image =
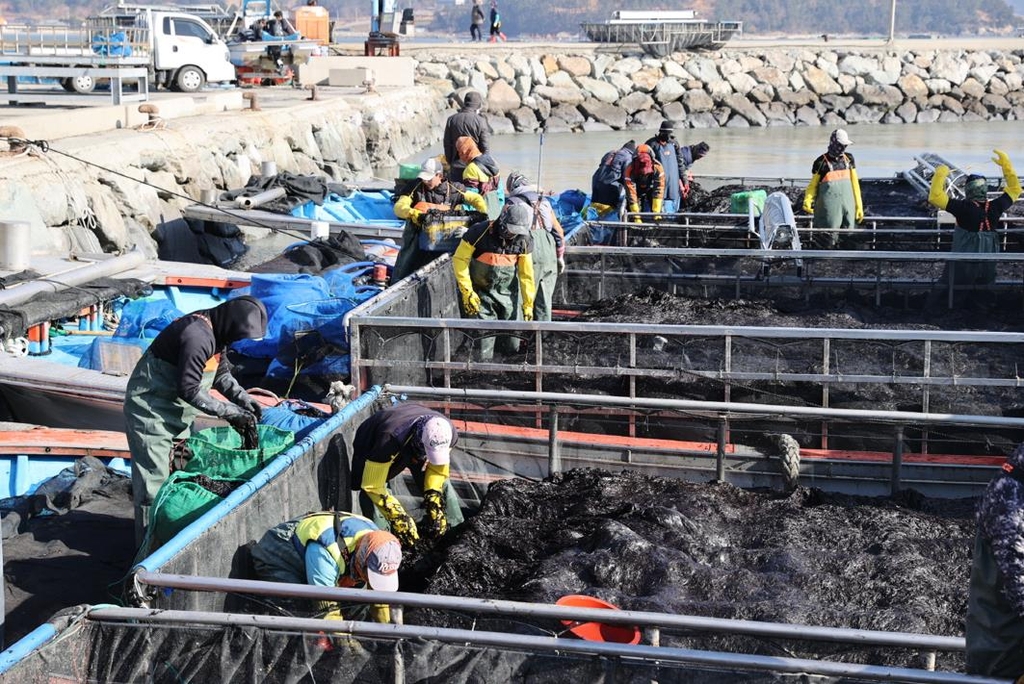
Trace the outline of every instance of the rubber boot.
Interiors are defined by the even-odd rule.
[[[489,38],[488,42],[493,43],[497,42],[497,40],[496,36],[492,35]]]
[[[503,33],[499,33],[500,38],[502,42],[508,41],[507,40],[507,38],[505,34]]]

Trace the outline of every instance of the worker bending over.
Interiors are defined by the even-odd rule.
[[[637,145],[636,153],[632,162],[626,168],[623,179],[627,197],[629,212],[634,213],[643,212],[659,214],[663,211],[663,199],[665,191],[665,173],[662,165],[658,162],[649,146],[645,144]],[[640,224],[643,219],[639,216],[633,216],[633,221]]]
[[[371,520],[351,513],[326,511],[313,513],[281,523],[265,533],[259,542],[249,546],[257,577],[262,580],[327,587],[368,588],[377,591],[397,591],[399,584],[398,570],[402,560],[401,546],[395,536],[378,528]],[[369,615],[374,622],[390,622],[390,611],[388,605],[357,604],[356,608],[348,610],[348,619],[362,619]],[[328,619],[344,619],[340,606],[332,601],[319,601],[316,606],[318,614]]]
[[[142,544],[148,523],[149,509],[160,487],[169,475],[170,457],[173,443],[188,436],[195,417],[200,413],[221,417],[244,436],[255,434],[261,406],[235,380],[225,353],[229,345],[237,341],[262,337],[266,331],[267,313],[262,302],[251,296],[241,296],[208,310],[198,311],[178,318],[161,331],[139,360],[127,384],[124,407],[131,462],[136,542]],[[219,391],[229,401],[221,401],[209,395],[211,388]]]
[[[401,402],[374,413],[358,427],[353,441],[352,488],[361,490],[359,498],[361,510],[366,517],[371,518],[382,528],[389,528],[405,548],[413,548],[420,538],[420,532],[432,539],[444,535],[450,527],[463,522],[460,503],[449,479],[451,449],[458,441],[457,431],[445,416],[422,405],[410,402]],[[411,472],[414,482],[422,492],[425,515],[419,527],[388,487],[388,482],[407,469]]]

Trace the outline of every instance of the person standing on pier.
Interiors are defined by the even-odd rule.
[[[495,42],[499,39],[504,42],[508,39],[502,31],[502,21],[498,7],[497,0],[491,0],[490,9],[490,33],[489,42]]]
[[[852,142],[845,129],[836,129],[830,136],[827,151],[815,159],[812,165],[812,177],[804,195],[803,210],[814,215],[812,228],[848,229],[863,221],[864,215],[860,186],[853,155],[845,151]],[[839,240],[838,233],[827,233],[820,241],[823,247],[835,249]]]
[[[262,338],[266,331],[267,313],[264,304],[254,297],[242,296],[230,300],[212,309],[199,311],[178,318],[160,332],[138,362],[127,384],[124,405],[128,443],[131,455],[132,486],[135,515],[136,542],[142,545],[149,520],[149,510],[161,486],[170,474],[170,456],[174,441],[187,437],[195,417],[200,413],[223,418],[241,434],[254,433],[261,410],[259,403],[244,390],[233,376],[226,355],[228,346],[239,340]],[[219,391],[229,401],[222,401],[210,395],[211,388]]]
[[[482,42],[482,26],[485,20],[484,12],[482,8],[482,0],[473,0],[471,15],[471,40],[474,42]]]

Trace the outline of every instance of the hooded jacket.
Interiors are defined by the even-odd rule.
[[[499,169],[496,161],[488,154],[481,153],[475,141],[470,136],[462,136],[456,142],[456,151],[460,160],[464,165],[462,176],[462,182],[465,187],[473,189],[482,194],[497,189]]]
[[[213,386],[219,388],[236,384],[230,376],[230,364],[220,358],[230,344],[239,340],[259,338],[266,333],[267,313],[262,301],[250,296],[242,296],[230,300],[212,309],[198,311],[175,320],[155,338],[149,350],[155,357],[176,367],[178,379],[177,393],[180,398],[206,412],[212,412],[205,402],[212,401],[199,385],[205,372],[217,371]]]
[[[623,185],[623,176],[626,169],[634,159],[635,147],[624,146],[620,149],[610,151],[603,156],[599,165],[592,177],[592,201],[613,206],[618,205],[620,189]]]

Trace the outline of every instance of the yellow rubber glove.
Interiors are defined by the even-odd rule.
[[[652,212],[658,214],[662,213],[663,202],[662,198],[657,198],[652,201]]]
[[[950,170],[948,166],[942,165],[936,168],[931,182],[928,199],[929,203],[945,211],[949,198],[945,188],[946,183]]]
[[[1005,193],[1015,202],[1021,194],[1022,190],[1020,182],[1006,153],[1000,150],[994,150],[995,157],[993,159],[1001,168],[1003,172],[1005,181]]]
[[[479,316],[481,302],[480,298],[476,293],[471,291],[464,297],[463,302],[464,309],[467,316],[474,317]]]
[[[390,606],[386,604],[376,604],[371,606],[370,611],[370,616],[372,621],[383,624],[390,623]]]
[[[639,205],[635,204],[630,204],[628,210],[632,213],[639,213],[640,209]],[[636,223],[641,223],[642,219],[635,215],[631,220]]]
[[[802,208],[805,213],[812,214],[814,210],[814,204],[816,197],[817,188],[819,183],[819,178],[816,173],[812,178],[805,192]]]
[[[530,322],[534,320],[534,313],[531,307],[529,310],[524,307],[523,312],[523,318],[525,322]]]
[[[424,503],[425,516],[421,524],[424,534],[428,538],[435,539],[445,534],[448,530],[448,521],[446,516],[441,491],[430,490],[432,491],[425,491],[423,499]]]
[[[422,218],[422,212],[413,208],[408,210],[408,219],[414,224],[419,224]]]
[[[850,171],[851,184],[855,202],[855,223],[862,223],[864,218],[864,213],[863,204],[860,187],[859,178],[856,169],[852,168]]]

